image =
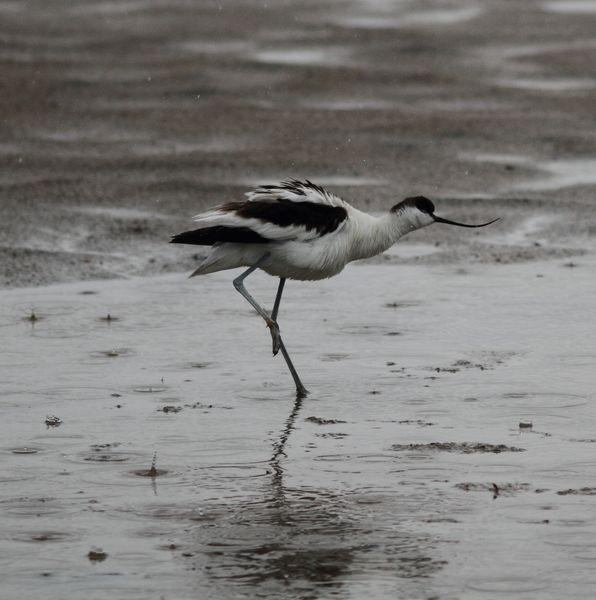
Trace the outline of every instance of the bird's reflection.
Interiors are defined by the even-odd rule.
[[[285,451],[286,446],[291,433],[295,427],[295,422],[303,404],[304,399],[304,395],[297,392],[291,412],[285,422],[285,425],[280,435],[275,441],[273,445],[273,454],[269,462],[272,470],[272,485],[273,499],[280,504],[284,504],[286,500],[283,478],[284,476],[284,470],[280,460],[286,456]]]
[[[350,501],[349,494],[315,486],[288,486],[286,449],[304,402],[304,396],[297,395],[285,424],[273,443],[273,452],[269,461],[270,475],[262,480],[264,487],[260,496],[244,499],[227,507],[222,519],[201,530],[206,535],[204,555],[209,559],[205,568],[211,580],[250,586],[260,590],[265,583],[270,594],[265,597],[304,598],[318,598],[321,585],[327,590],[343,587],[356,561],[365,561],[383,572],[390,572],[405,578],[424,579],[442,567],[442,563],[433,559],[429,552],[430,542],[398,531],[392,519],[390,526],[380,527],[378,531],[360,523],[360,511]]]

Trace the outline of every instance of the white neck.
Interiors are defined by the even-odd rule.
[[[351,217],[353,231],[351,260],[355,260],[374,256],[385,251],[405,235],[421,227],[420,223],[414,218],[410,219],[408,214],[391,212],[379,217],[375,217],[354,209],[354,213]]]

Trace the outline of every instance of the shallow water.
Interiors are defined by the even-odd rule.
[[[542,172],[531,178],[509,184],[506,189],[511,190],[542,191],[556,190],[578,186],[591,186],[596,185],[596,159],[592,156],[580,156],[573,158],[563,158],[555,160],[545,160],[535,159],[529,156],[506,154],[476,153],[461,153],[460,158],[467,161],[482,162],[522,167]]]
[[[533,180],[524,181],[515,184],[515,189],[522,189],[539,191],[546,190],[555,190],[579,185],[590,186],[596,185],[596,159],[592,157],[578,157],[578,158],[547,161],[537,161],[533,166],[542,171],[546,171],[550,177],[546,178],[541,177]]]
[[[578,90],[583,91],[593,89],[596,85],[596,80],[592,79],[540,79],[518,78],[512,79],[502,79],[497,81],[498,84],[503,86],[541,92],[552,92],[569,93]]]
[[[545,10],[553,13],[572,14],[591,14],[596,13],[596,2],[593,0],[566,0],[564,1],[553,1],[547,2],[543,5]]]
[[[594,587],[596,508],[590,500],[596,475],[594,369],[596,349],[591,321],[596,292],[595,259],[589,254],[573,269],[554,262],[499,266],[421,266],[355,265],[333,280],[312,284],[289,282],[279,318],[287,346],[311,394],[297,401],[281,357],[271,358],[268,331],[231,288],[231,272],[188,281],[184,275],[2,291],[0,304],[3,467],[0,501],[0,561],[4,598],[63,598],[92,593],[92,598],[362,598],[586,598]],[[276,282],[259,273],[247,284],[258,299],[273,299]],[[502,444],[524,450],[470,452],[465,443]],[[59,426],[45,425],[51,415],[63,420]]]
[[[356,12],[362,13],[357,16],[335,16],[333,21],[341,26],[359,29],[388,29],[441,27],[453,25],[469,21],[479,16],[482,12],[481,8],[473,5],[453,6],[434,10],[416,11],[410,9],[416,5],[406,3],[401,8],[398,3],[389,4],[372,2],[363,4]]]
[[[346,64],[350,64],[350,59],[349,54],[345,48],[331,48],[327,47],[315,48],[309,47],[307,48],[301,47],[291,48],[269,50],[265,50],[254,53],[252,56],[256,61],[265,63],[287,65],[304,65],[327,66],[334,66]]]

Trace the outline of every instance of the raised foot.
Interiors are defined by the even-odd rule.
[[[272,339],[272,348],[273,356],[277,355],[280,349],[281,345],[281,339],[280,330],[278,324],[271,319],[267,321],[267,326],[269,327]]]

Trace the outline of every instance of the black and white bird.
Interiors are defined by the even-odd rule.
[[[172,236],[171,243],[212,246],[211,252],[190,276],[202,275],[240,267],[249,267],[233,281],[234,286],[264,319],[271,332],[274,356],[281,350],[295,383],[298,395],[304,396],[307,392],[294,367],[281,338],[277,318],[281,297],[286,279],[305,280],[318,280],[338,275],[350,261],[372,257],[385,251],[406,234],[436,222],[466,227],[484,227],[499,219],[476,225],[463,224],[436,216],[433,202],[422,196],[407,198],[392,207],[388,213],[378,217],[362,212],[323,188],[309,181],[291,179],[276,185],[263,185],[246,194],[247,200],[224,204],[194,217],[198,228]],[[262,308],[244,287],[244,279],[257,268],[281,279],[271,313]]]

